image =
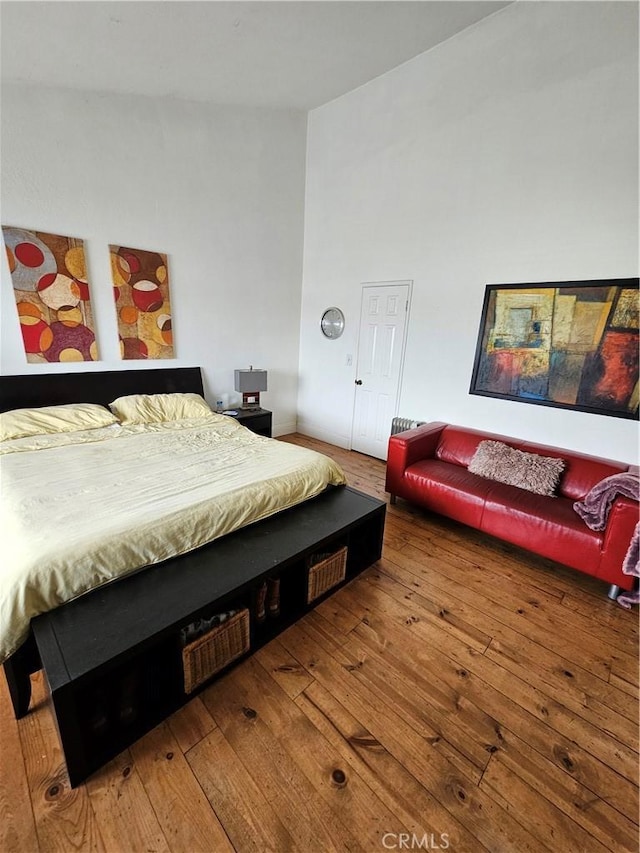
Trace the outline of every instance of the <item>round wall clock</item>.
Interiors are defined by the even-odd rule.
[[[321,330],[324,336],[330,339],[336,339],[340,337],[344,330],[345,320],[343,312],[338,307],[330,307],[324,311],[320,322]]]

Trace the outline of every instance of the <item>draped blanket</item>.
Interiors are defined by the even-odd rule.
[[[574,509],[591,530],[601,531],[606,528],[609,513],[616,497],[622,496],[636,500],[640,500],[640,479],[637,474],[626,472],[612,475],[605,478],[593,487],[583,500],[574,503]]]
[[[600,531],[606,528],[609,513],[615,499],[620,496],[640,501],[640,477],[634,473],[627,472],[612,475],[604,479],[593,487],[583,500],[574,503],[574,510],[592,530]],[[640,577],[640,522],[636,525],[622,568],[623,572],[629,576]],[[627,610],[632,604],[640,602],[640,591],[636,591],[618,596],[617,602]]]
[[[634,530],[631,543],[623,564],[623,572],[631,576],[640,577],[640,523],[639,521]],[[631,605],[640,603],[640,590],[636,589],[636,591],[619,595],[616,602],[626,609],[630,609]]]

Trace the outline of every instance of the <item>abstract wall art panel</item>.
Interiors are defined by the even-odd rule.
[[[639,291],[637,278],[607,280],[526,284],[490,285],[486,288],[470,390],[473,394],[625,418],[638,419],[639,389]]]
[[[8,226],[2,226],[4,240],[26,356],[28,363],[98,361],[98,354],[91,306],[83,240],[74,238]]]
[[[167,256],[161,253],[110,245],[111,268],[117,314],[122,359],[174,359]]]

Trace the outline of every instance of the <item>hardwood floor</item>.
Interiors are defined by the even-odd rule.
[[[20,722],[13,718],[4,677],[0,679],[0,851],[123,851],[241,851],[424,850],[582,853],[638,850],[638,614],[609,601],[603,584],[400,502],[388,510],[383,560],[211,687],[77,789],[70,790],[41,675],[34,677],[35,708]],[[296,435],[285,440],[327,452],[344,466],[351,486],[384,498],[384,463]]]

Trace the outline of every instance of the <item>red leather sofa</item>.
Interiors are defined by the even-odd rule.
[[[386,474],[386,488],[393,504],[397,496],[555,561],[599,578],[611,585],[610,597],[615,597],[618,588],[631,589],[634,579],[622,572],[622,566],[638,517],[638,502],[618,496],[613,504],[606,529],[601,532],[591,530],[573,509],[573,503],[584,498],[593,486],[612,474],[638,470],[636,466],[435,421],[390,437]],[[555,497],[548,497],[473,474],[466,469],[480,442],[487,439],[500,441],[518,450],[563,459],[566,464]]]

